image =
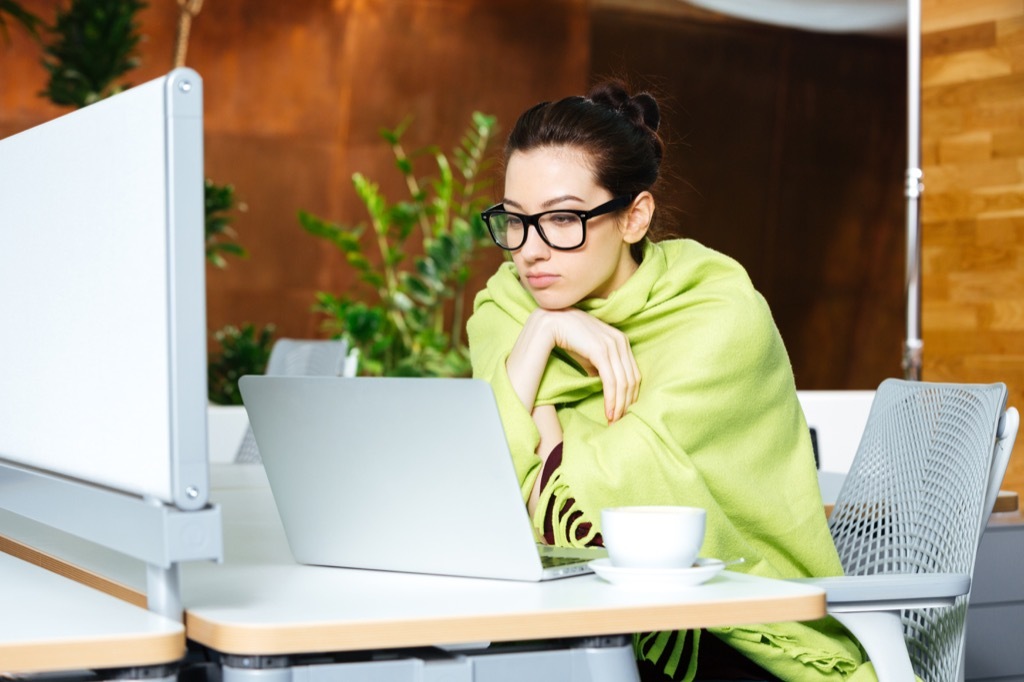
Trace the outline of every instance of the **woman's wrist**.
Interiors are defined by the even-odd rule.
[[[554,345],[554,338],[543,322],[543,310],[537,309],[529,316],[506,361],[506,370],[513,388],[527,411],[532,413],[541,378]]]

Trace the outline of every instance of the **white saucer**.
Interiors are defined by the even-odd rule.
[[[726,565],[719,559],[698,559],[692,567],[677,569],[630,568],[613,566],[607,557],[588,562],[590,566],[599,577],[613,584],[646,587],[687,587],[699,585],[709,580],[723,570]]]

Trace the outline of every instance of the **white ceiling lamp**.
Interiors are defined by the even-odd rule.
[[[832,33],[856,33],[880,35],[899,35],[906,30],[908,13],[906,0],[686,0],[689,4],[723,14],[763,23],[812,31]]]

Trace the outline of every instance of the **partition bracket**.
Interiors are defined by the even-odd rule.
[[[164,503],[14,464],[0,459],[0,508],[132,557],[159,568],[169,571],[176,562],[200,560],[223,561],[223,550],[221,511],[219,506],[212,505],[193,511],[185,511]]]

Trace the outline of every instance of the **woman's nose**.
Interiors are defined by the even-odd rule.
[[[533,224],[527,229],[524,242],[520,250],[522,256],[530,261],[541,260],[546,258],[550,253],[550,248],[542,238],[537,225]]]

